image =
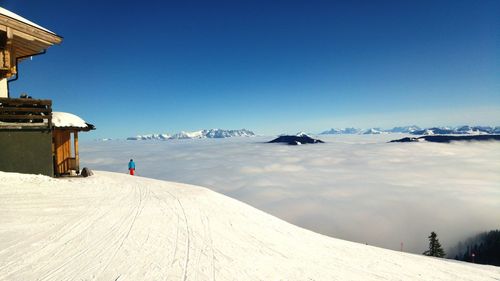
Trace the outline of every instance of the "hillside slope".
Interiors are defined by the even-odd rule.
[[[397,252],[331,238],[292,225],[237,201],[204,188],[107,172],[97,172],[95,177],[56,179],[41,176],[0,173],[0,280],[500,280],[500,268],[456,262]]]

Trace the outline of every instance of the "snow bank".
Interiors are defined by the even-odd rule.
[[[52,179],[48,177],[0,172],[0,275],[0,280],[380,280],[500,280],[500,268],[456,262],[398,252],[331,238],[292,225],[235,200],[201,187],[106,172],[96,172],[95,176],[87,178]]]

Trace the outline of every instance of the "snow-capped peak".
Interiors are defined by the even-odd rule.
[[[362,133],[365,134],[380,134],[384,132],[382,129],[378,128],[371,128],[366,130]]]
[[[404,133],[416,135],[451,134],[500,134],[500,127],[484,126],[471,126],[467,125],[456,127],[434,127],[421,129],[421,128],[415,125],[409,126],[395,127],[391,129],[372,128],[364,130],[353,128],[338,129],[334,128],[323,132],[320,134],[370,134],[393,133]]]
[[[310,135],[304,132],[300,132],[295,135],[298,137],[310,137]]]
[[[179,139],[190,139],[213,138],[218,138],[241,137],[245,137],[256,136],[252,131],[244,129],[238,130],[211,129],[205,129],[203,130],[188,132],[182,131],[178,133],[172,135],[166,134],[156,134],[140,135],[133,137],[126,138],[129,140],[156,140]]]
[[[193,139],[202,138],[203,136],[203,131],[202,130],[198,131],[188,132],[182,131],[179,133],[172,135],[171,139]]]
[[[134,137],[128,137],[127,140],[165,140],[171,138],[171,136],[170,135],[165,133],[163,134],[159,133],[161,134],[154,134],[138,135]]]

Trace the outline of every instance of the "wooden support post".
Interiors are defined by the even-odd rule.
[[[77,171],[77,173],[80,169],[79,168],[79,159],[78,142],[78,131],[75,130],[74,133],[74,143],[75,161],[75,168]]]
[[[18,71],[15,69],[15,57],[13,45],[13,39],[14,35],[13,34],[13,30],[9,27],[6,28],[7,40],[5,48],[4,56],[4,58],[6,66],[7,67],[9,68],[8,73],[8,77],[9,77],[13,75]]]

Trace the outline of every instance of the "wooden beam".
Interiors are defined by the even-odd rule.
[[[55,34],[36,27],[0,14],[0,25],[4,25],[6,26],[35,37],[41,40],[45,41],[50,44],[60,44],[63,38]]]
[[[42,40],[36,37],[22,32],[16,31],[14,31],[14,36],[20,38],[21,38],[29,42],[32,42],[41,45],[46,46],[43,48],[46,48],[53,45],[53,43]]]
[[[26,104],[35,105],[46,105],[51,106],[52,104],[52,100],[40,99],[34,99],[16,98],[0,98],[0,106],[13,105],[22,105]]]
[[[0,106],[0,113],[13,112],[27,112],[46,113],[50,113],[53,111],[49,108],[42,108],[24,107],[4,107]]]
[[[26,39],[16,36],[14,36],[14,47],[17,48],[21,47],[23,48],[27,48],[40,52],[40,50],[47,49],[47,48],[52,45],[38,41],[34,40],[35,41],[27,40]]]
[[[0,120],[39,120],[48,119],[49,117],[49,115],[27,115],[5,114],[0,114]]]
[[[1,123],[0,121],[0,131],[3,130],[16,130],[23,131],[25,130],[50,131],[50,130],[45,123]]]
[[[28,55],[37,53],[37,50],[34,50],[30,48],[25,47],[21,47],[17,46],[16,49],[16,53],[18,57],[20,57]]]
[[[4,67],[8,69],[12,74],[12,69],[15,65],[15,60],[13,54],[13,33],[11,28],[7,26],[6,31],[7,39],[4,52]]]
[[[78,172],[79,170],[79,158],[78,141],[78,131],[75,130],[74,133],[74,143],[75,161],[75,168]]]

